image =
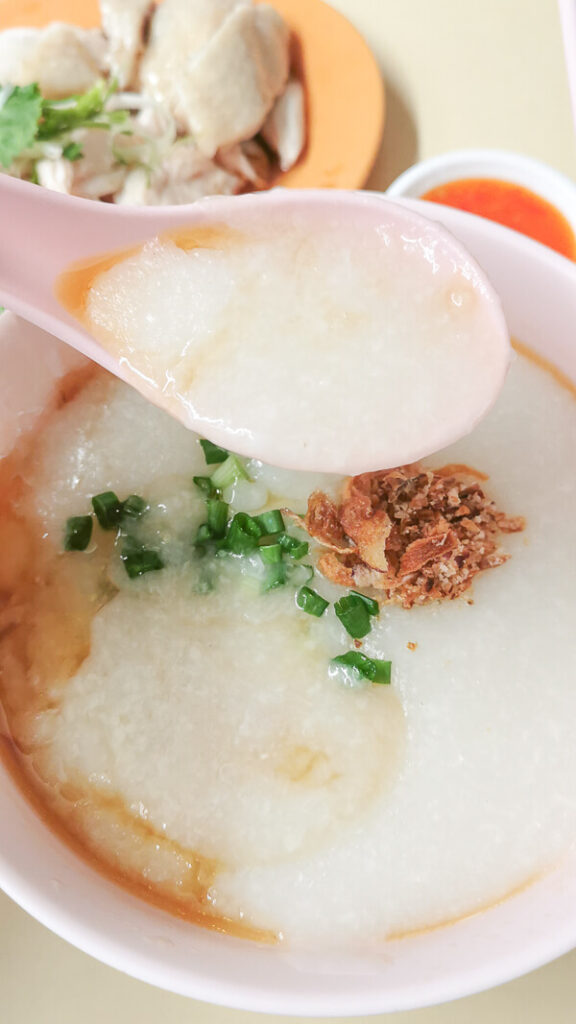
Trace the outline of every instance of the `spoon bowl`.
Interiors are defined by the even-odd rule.
[[[119,208],[65,196],[2,175],[0,185],[5,242],[0,262],[0,303],[63,340],[142,392],[145,396],[215,442],[242,454],[290,468],[346,473],[400,465],[430,454],[469,432],[492,405],[503,382],[509,360],[508,332],[496,293],[464,247],[436,223],[375,193],[276,190],[237,197],[212,197],[188,207]],[[184,328],[176,313],[171,278],[153,308],[147,306],[177,249],[181,256],[178,272],[191,310]],[[203,327],[194,303],[200,299],[219,308]],[[153,267],[145,243],[170,236]],[[196,242],[216,229],[233,241]],[[85,289],[73,302],[60,300],[81,286]],[[201,341],[191,343],[195,329]]]

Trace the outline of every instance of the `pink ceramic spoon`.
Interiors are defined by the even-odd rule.
[[[84,353],[203,435],[240,453],[292,468],[349,473],[401,464],[428,455],[469,432],[492,404],[502,384],[509,359],[509,339],[497,296],[467,251],[439,225],[408,208],[373,193],[280,190],[238,197],[214,197],[187,207],[126,208],[65,196],[0,174],[0,205],[4,241],[0,258],[0,303]],[[321,309],[309,308],[310,339],[319,326],[325,348],[320,370],[317,351],[307,350],[315,368],[312,375],[289,372],[283,365],[307,339],[295,336],[275,349],[273,339],[279,325],[270,322],[270,342],[246,385],[236,394],[221,386],[218,374],[198,394],[186,390],[171,378],[170,388],[155,378],[138,348],[138,338],[128,349],[99,341],[57,301],[57,279],[73,264],[137,245],[167,231],[209,228],[223,225],[249,241],[265,229],[271,233],[270,254],[273,263],[275,242],[297,227],[312,241],[328,230],[335,265],[346,256],[353,273],[368,244],[372,269],[381,246],[383,293],[392,292],[382,299],[382,349],[351,329],[331,350],[325,302]],[[424,340],[421,354],[404,365],[402,330],[387,336],[392,302],[401,329],[419,304],[422,273],[428,274],[431,307],[440,309],[440,320],[463,301],[471,310],[460,317],[451,348]],[[268,379],[282,379],[283,387],[261,400]],[[406,261],[407,271],[397,282],[394,276],[398,260]],[[268,298],[262,280],[254,281],[255,295]],[[350,371],[350,353],[357,353],[357,373]],[[413,285],[411,265],[418,266]]]

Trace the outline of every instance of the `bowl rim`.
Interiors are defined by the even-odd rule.
[[[499,149],[481,148],[457,149],[433,156],[416,163],[400,174],[385,191],[389,198],[419,198],[429,189],[463,177],[495,177],[522,185],[531,189],[553,204],[565,217],[576,232],[576,183],[563,173],[542,161],[518,152]]]

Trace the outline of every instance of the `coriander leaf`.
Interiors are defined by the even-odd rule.
[[[9,86],[0,89],[0,163],[7,169],[16,157],[24,150],[31,146],[35,139],[42,108],[42,100],[37,83],[21,87]]]

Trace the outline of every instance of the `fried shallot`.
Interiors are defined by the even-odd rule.
[[[503,564],[510,556],[499,548],[500,535],[522,531],[525,525],[523,517],[505,515],[486,494],[479,482],[487,479],[485,474],[463,465],[452,465],[435,470],[416,463],[389,470],[367,473],[347,479],[339,506],[319,490],[310,496],[306,515],[300,524],[327,550],[320,555],[317,569],[333,582],[342,586],[374,590],[381,603],[395,603],[407,608],[437,600],[452,600],[467,591],[477,573]]]

